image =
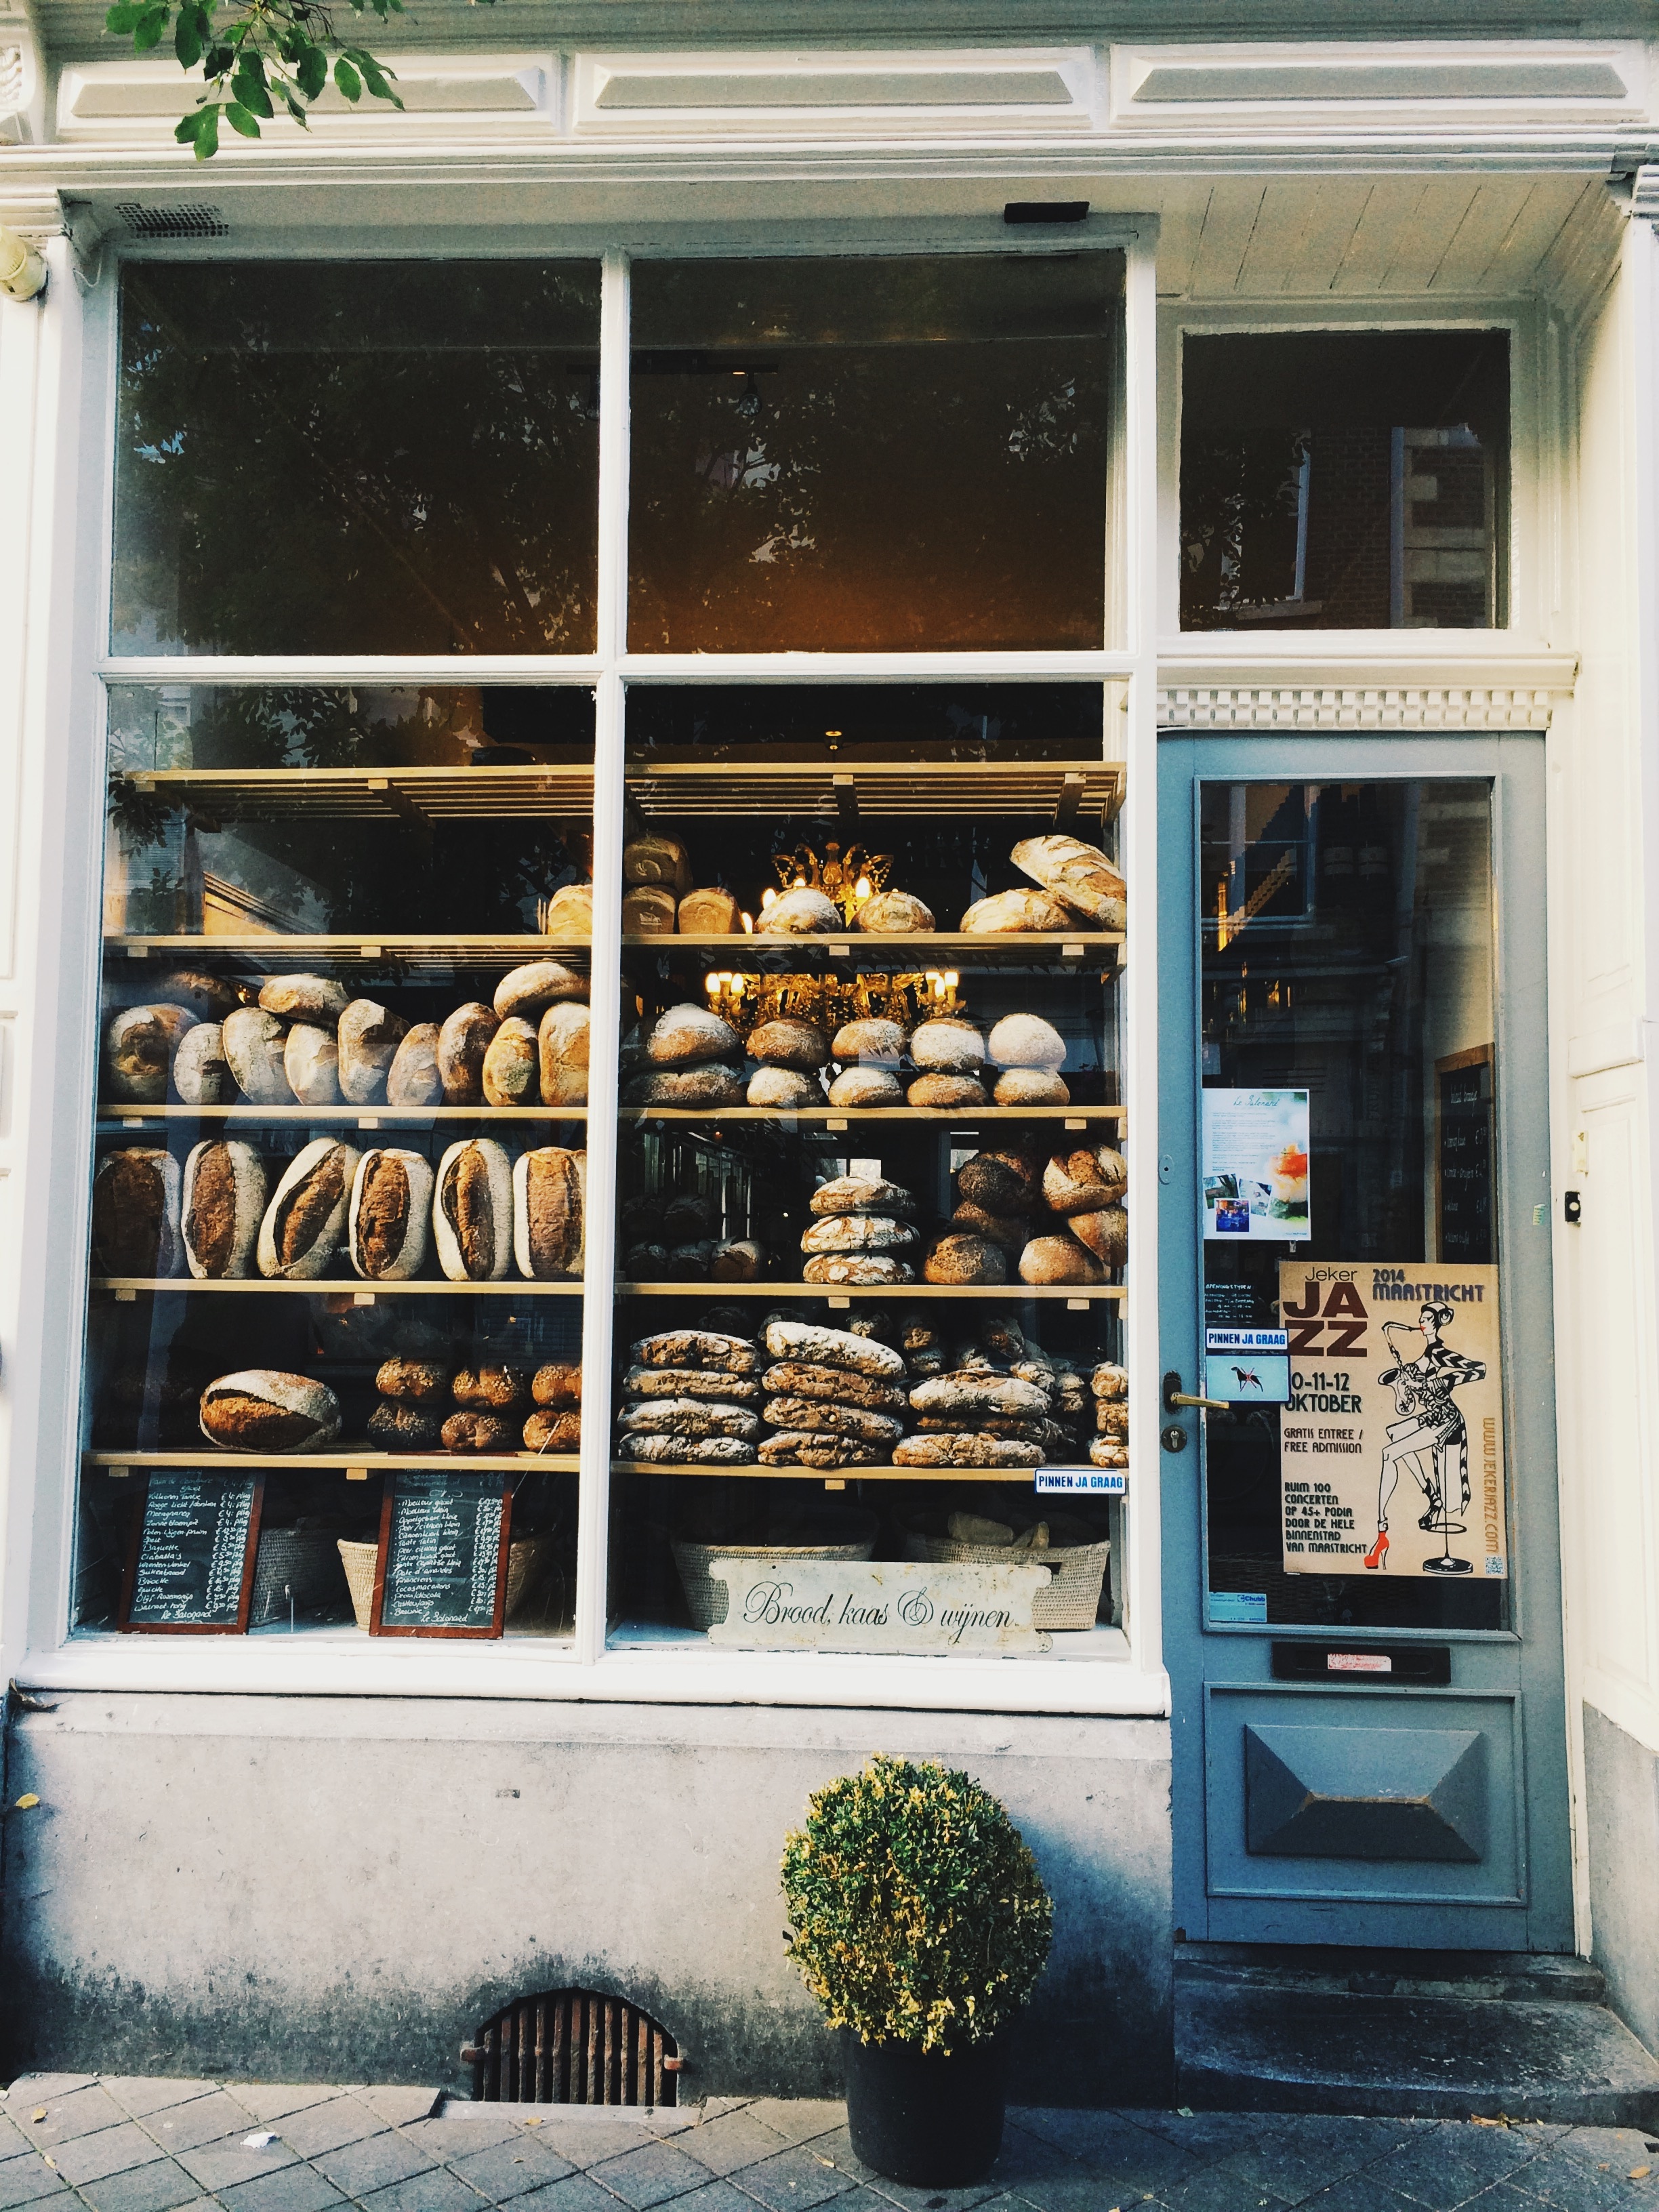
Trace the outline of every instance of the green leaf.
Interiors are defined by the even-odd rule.
[[[258,119],[235,99],[226,103],[224,112],[227,119],[240,134],[248,137],[258,137],[261,135]]]
[[[231,88],[234,102],[243,111],[252,116],[269,118],[274,113],[271,100],[264,85],[252,76],[245,68],[233,78]],[[245,135],[258,135],[256,130]]]
[[[174,128],[174,138],[183,144],[195,142],[210,111],[205,108],[198,108],[183,116]]]
[[[306,100],[314,100],[325,88],[328,76],[327,59],[320,48],[312,44],[295,61],[295,72],[301,92]]]
[[[188,70],[200,59],[206,41],[207,24],[205,14],[202,8],[188,0],[180,7],[174,31],[175,51],[181,67]]]
[[[204,76],[211,79],[222,77],[229,71],[236,59],[234,50],[226,45],[217,45],[210,51],[204,64]]]
[[[293,120],[302,128],[308,128],[308,119],[305,110],[291,94],[285,89],[283,95],[286,107]]]
[[[149,51],[159,43],[166,29],[171,12],[171,6],[147,7],[135,29],[133,34],[135,51]]]
[[[208,106],[200,112],[200,121],[195,140],[196,159],[203,161],[213,158],[218,150],[218,108]]]
[[[124,36],[133,33],[146,11],[143,4],[134,4],[134,0],[118,0],[118,3],[109,8],[105,19],[105,27],[107,32]]]
[[[375,97],[388,100],[401,110],[404,104],[388,80],[394,73],[384,70],[372,54],[355,47],[343,49],[347,58],[359,69],[368,90]]]
[[[336,60],[333,74],[335,84],[343,95],[349,101],[356,102],[362,97],[362,81],[356,70],[343,55]]]

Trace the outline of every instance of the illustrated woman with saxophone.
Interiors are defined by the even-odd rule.
[[[1388,1514],[1403,1462],[1407,1462],[1427,1504],[1418,1526],[1443,1536],[1443,1555],[1425,1561],[1423,1571],[1451,1574],[1472,1572],[1471,1563],[1449,1554],[1449,1535],[1465,1533],[1463,1522],[1452,1520],[1452,1485],[1456,1483],[1456,1511],[1462,1513],[1470,1502],[1467,1427],[1452,1395],[1459,1389],[1485,1380],[1486,1364],[1455,1352],[1441,1340],[1455,1315],[1449,1304],[1424,1304],[1416,1325],[1395,1321],[1382,1326],[1395,1364],[1377,1376],[1378,1382],[1391,1386],[1401,1418],[1388,1424],[1380,1472],[1376,1540],[1364,1561],[1367,1570],[1384,1567],[1389,1545]],[[1424,1342],[1413,1358],[1395,1337],[1418,1334]]]

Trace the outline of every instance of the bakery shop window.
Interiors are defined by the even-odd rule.
[[[1123,1333],[1127,1227],[1119,1000],[1126,888],[1116,861],[1120,696],[1115,686],[944,685],[636,689],[629,698],[622,916],[623,982],[609,1611],[612,1644],[699,1643],[849,1648],[808,1621],[759,1620],[766,1591],[841,1577],[853,1649],[926,1649],[873,1617],[899,1604],[922,1569],[982,1628],[1012,1586],[1025,1600],[1006,1646],[1101,1656],[1118,1647],[1121,1518],[1128,1455]]]
[[[533,261],[332,263],[129,264],[121,291],[112,646],[117,653],[568,653],[593,650],[597,572],[599,264]]]
[[[586,687],[114,686],[110,691],[104,943],[76,1624],[352,1636],[372,1623],[387,1632],[568,1635],[573,1618],[585,1224],[594,707]]]
[[[1182,350],[1181,492],[1182,628],[1230,630],[1252,624],[1320,629],[1502,627],[1507,623],[1510,436],[1509,334],[1489,331],[1186,335]]]
[[[1069,648],[1100,647],[1124,267],[1121,253],[637,263],[633,270],[629,635],[635,652]]]

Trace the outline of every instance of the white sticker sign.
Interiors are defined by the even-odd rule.
[[[1310,1236],[1310,1093],[1304,1090],[1206,1087],[1201,1091],[1201,1144],[1205,1239],[1219,1241],[1303,1241]]]
[[[1051,1570],[1044,1565],[928,1565],[888,1561],[791,1560],[781,1563],[716,1558],[710,1563],[710,1576],[727,1587],[726,1619],[708,1630],[710,1644],[743,1649],[905,1653],[943,1656],[1040,1654],[1052,1650],[1050,1637],[1031,1626],[1034,1600],[1051,1582]]]

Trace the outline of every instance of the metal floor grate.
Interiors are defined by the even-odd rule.
[[[494,2102],[661,2106],[676,2104],[678,2077],[684,2066],[676,2042],[658,2023],[625,2000],[582,1990],[563,1990],[517,1999],[486,2021],[460,2056],[473,2069],[475,2100]]]

